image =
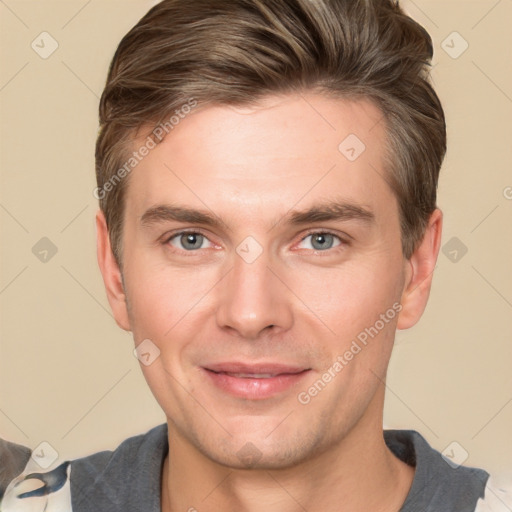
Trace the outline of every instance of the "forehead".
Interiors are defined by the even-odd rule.
[[[127,194],[127,202],[132,212],[137,212],[139,219],[148,208],[171,202],[187,203],[203,208],[214,205],[216,209],[238,207],[242,216],[251,214],[290,209],[296,203],[305,206],[318,198],[343,197],[354,202],[371,204],[391,194],[384,180],[385,125],[381,111],[370,100],[356,100],[334,99],[315,94],[266,97],[257,107],[239,107],[223,105],[211,105],[199,108],[180,119],[163,141],[148,153],[131,173]]]

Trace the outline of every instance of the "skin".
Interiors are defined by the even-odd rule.
[[[177,512],[195,507],[198,511],[397,511],[407,496],[415,471],[395,457],[384,443],[382,432],[385,380],[396,329],[411,328],[420,318],[426,305],[441,239],[442,213],[438,209],[432,214],[422,242],[408,261],[402,254],[397,200],[382,177],[385,129],[380,110],[370,102],[334,99],[312,94],[267,97],[258,107],[242,109],[226,106],[206,106],[191,113],[132,172],[127,192],[123,241],[123,276],[113,257],[103,214],[97,213],[98,258],[111,308],[120,327],[133,332],[136,345],[148,338],[160,349],[160,356],[149,366],[141,365],[146,379],[169,421],[169,455],[163,467],[162,510]],[[234,397],[212,385],[200,367],[218,361],[260,361],[299,365],[311,370],[296,386],[264,400]],[[305,406],[296,397],[318,380],[364,329],[370,327],[396,302],[403,309]],[[343,201],[373,211],[373,222],[356,219],[332,220],[293,225],[285,220],[290,211],[303,210],[329,200]],[[176,204],[207,211],[221,218],[224,224],[214,227],[172,220],[141,224],[141,218],[150,207],[163,204]],[[367,149],[352,163],[337,148],[350,133],[365,143]],[[249,264],[236,251],[247,236],[253,237],[264,252]],[[250,442],[257,456],[250,465],[236,454]],[[193,239],[197,245],[175,234],[186,228],[205,236]],[[321,245],[311,231],[334,234]]]

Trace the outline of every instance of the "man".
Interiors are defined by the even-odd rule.
[[[389,0],[165,0],[153,8],[123,39],[113,59],[100,106],[100,132],[97,143],[98,259],[111,307],[119,327],[132,332],[144,375],[167,418],[167,424],[125,442],[116,450],[65,463],[46,472],[34,467],[29,450],[5,442],[1,447],[3,473],[0,482],[4,496],[0,510],[153,511],[448,511],[496,510],[490,499],[509,510],[505,491],[491,484],[487,471],[450,465],[415,431],[382,431],[386,373],[396,330],[410,328],[419,320],[426,306],[441,239],[442,214],[435,204],[438,176],[447,145],[443,109],[427,78],[433,48],[428,34]]]

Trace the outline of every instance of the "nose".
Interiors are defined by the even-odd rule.
[[[257,260],[251,263],[246,262],[242,257],[235,255],[233,267],[224,279],[216,315],[218,326],[223,329],[231,331],[244,339],[254,340],[265,334],[276,333],[287,330],[292,326],[293,320],[291,298],[292,294],[285,282],[271,266],[264,252]]]

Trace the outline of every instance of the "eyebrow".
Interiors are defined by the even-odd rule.
[[[281,222],[293,226],[330,221],[342,221],[357,220],[369,225],[375,222],[375,215],[371,209],[362,205],[341,201],[331,201],[314,205],[308,209],[290,211],[274,222],[271,229]],[[161,204],[150,207],[141,217],[140,222],[143,227],[150,227],[157,224],[173,221],[194,224],[199,224],[218,229],[228,226],[222,219],[209,210],[199,210],[179,205]]]

